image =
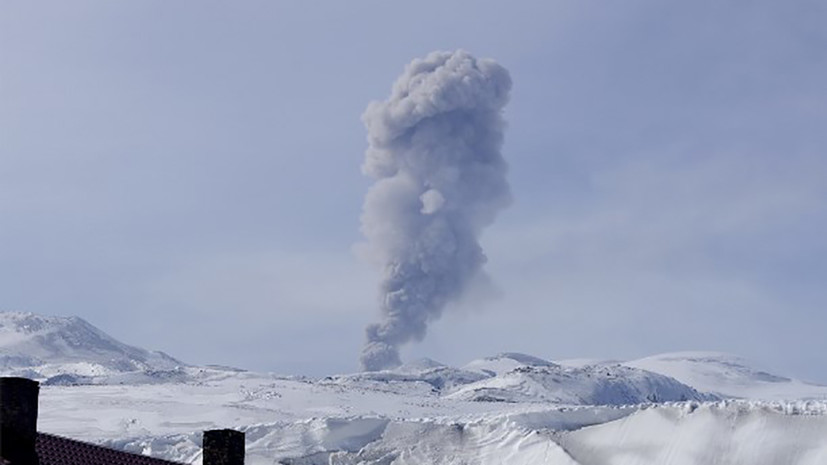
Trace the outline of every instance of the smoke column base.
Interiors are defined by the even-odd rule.
[[[449,302],[459,299],[472,279],[480,273],[486,259],[478,240],[482,230],[493,222],[498,212],[511,202],[510,190],[506,179],[507,165],[500,152],[505,124],[502,115],[512,85],[508,72],[492,60],[477,59],[465,51],[435,52],[422,59],[413,60],[393,85],[391,96],[385,101],[371,103],[363,115],[369,143],[363,166],[363,172],[377,180],[366,195],[360,227],[367,241],[367,253],[382,269],[379,304],[383,319],[367,328],[367,341],[360,357],[363,370],[374,371],[400,366],[399,346],[425,338],[428,324],[438,319]]]

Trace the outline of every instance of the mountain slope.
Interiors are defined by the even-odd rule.
[[[459,369],[425,359],[388,371],[333,376],[319,379],[248,372],[229,368],[184,366],[168,356],[122,344],[79,318],[59,318],[20,313],[0,313],[0,372],[48,379],[41,390],[39,428],[44,431],[192,464],[200,463],[201,430],[230,427],[247,432],[248,462],[252,465],[279,463],[298,465],[347,464],[379,465],[433,463],[525,464],[690,463],[772,464],[781,463],[822,464],[827,458],[827,402],[805,401],[786,402],[730,401],[703,402],[712,397],[657,371],[669,372],[689,383],[719,392],[756,393],[762,385],[767,389],[800,385],[796,381],[763,372],[732,356],[704,354],[669,354],[622,364],[611,361],[571,361],[559,364],[524,354],[507,353],[476,360]]]
[[[73,377],[104,376],[124,373],[172,370],[185,364],[161,352],[152,352],[119,342],[79,317],[54,317],[21,312],[0,312],[0,374],[24,376],[40,380],[60,375],[69,380]]]
[[[672,378],[643,370],[619,365],[587,365],[580,367],[567,367],[526,355],[509,353],[473,362],[465,366],[466,370],[473,369],[492,374],[488,378],[463,386],[450,395],[451,398],[476,401],[519,402],[545,402],[576,405],[618,405],[657,402],[697,400],[695,401],[712,400],[717,397],[702,393]]]
[[[725,398],[742,398],[772,400],[783,399],[827,399],[827,386],[812,384],[789,378],[772,374],[755,367],[753,363],[741,357],[729,354],[710,352],[676,352],[652,356],[624,363],[625,366],[641,369],[671,377],[681,382],[692,386],[699,390],[715,393]]]
[[[503,375],[515,369],[525,367],[553,367],[558,365],[554,363],[540,358],[525,354],[513,352],[506,352],[470,362],[463,367],[463,370],[482,373],[491,376]]]
[[[690,400],[700,401],[717,399],[717,397],[700,392],[671,378],[658,374],[615,364],[577,367],[565,367],[533,356],[516,353],[505,353],[474,361],[459,369],[446,366],[430,360],[420,361],[391,370],[344,375],[330,378],[322,382],[340,384],[351,389],[372,389],[404,395],[430,395],[458,401],[524,403],[545,403],[575,405],[617,405]]]

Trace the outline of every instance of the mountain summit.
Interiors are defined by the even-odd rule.
[[[122,373],[172,370],[185,364],[161,352],[154,352],[121,343],[79,317],[65,317],[45,316],[24,312],[0,312],[0,373],[4,375],[23,376],[36,379],[44,379],[59,375],[80,377],[113,375]]]

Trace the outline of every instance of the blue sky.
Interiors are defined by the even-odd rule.
[[[734,352],[804,379],[827,382],[823,354],[827,349],[827,130],[827,5],[817,0],[664,2],[660,1],[401,2],[9,1],[0,7],[0,308],[80,316],[125,342],[165,351],[192,363],[221,363],[281,372],[319,374],[357,370],[364,325],[376,319],[376,271],[356,257],[361,205],[370,181],[359,172],[367,136],[359,117],[370,100],[384,99],[406,63],[433,50],[464,49],[508,67],[514,82],[504,149],[515,202],[482,237],[496,289],[475,293],[433,325],[427,340],[404,351],[406,358],[425,356],[455,364],[508,349],[556,359],[572,357],[631,358],[667,351],[696,349]]]

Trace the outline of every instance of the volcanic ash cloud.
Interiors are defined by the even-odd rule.
[[[363,116],[369,143],[362,171],[377,180],[367,193],[361,219],[369,256],[383,268],[380,289],[381,322],[367,327],[367,342],[360,357],[363,369],[373,371],[399,366],[399,345],[423,339],[430,321],[438,319],[447,303],[460,297],[472,278],[480,273],[486,258],[479,244],[480,233],[511,200],[506,176],[507,165],[501,154],[504,125],[502,110],[508,100],[511,83],[507,70],[492,60],[477,59],[462,50],[453,52],[435,52],[411,62],[394,84],[390,98],[369,105]]]

